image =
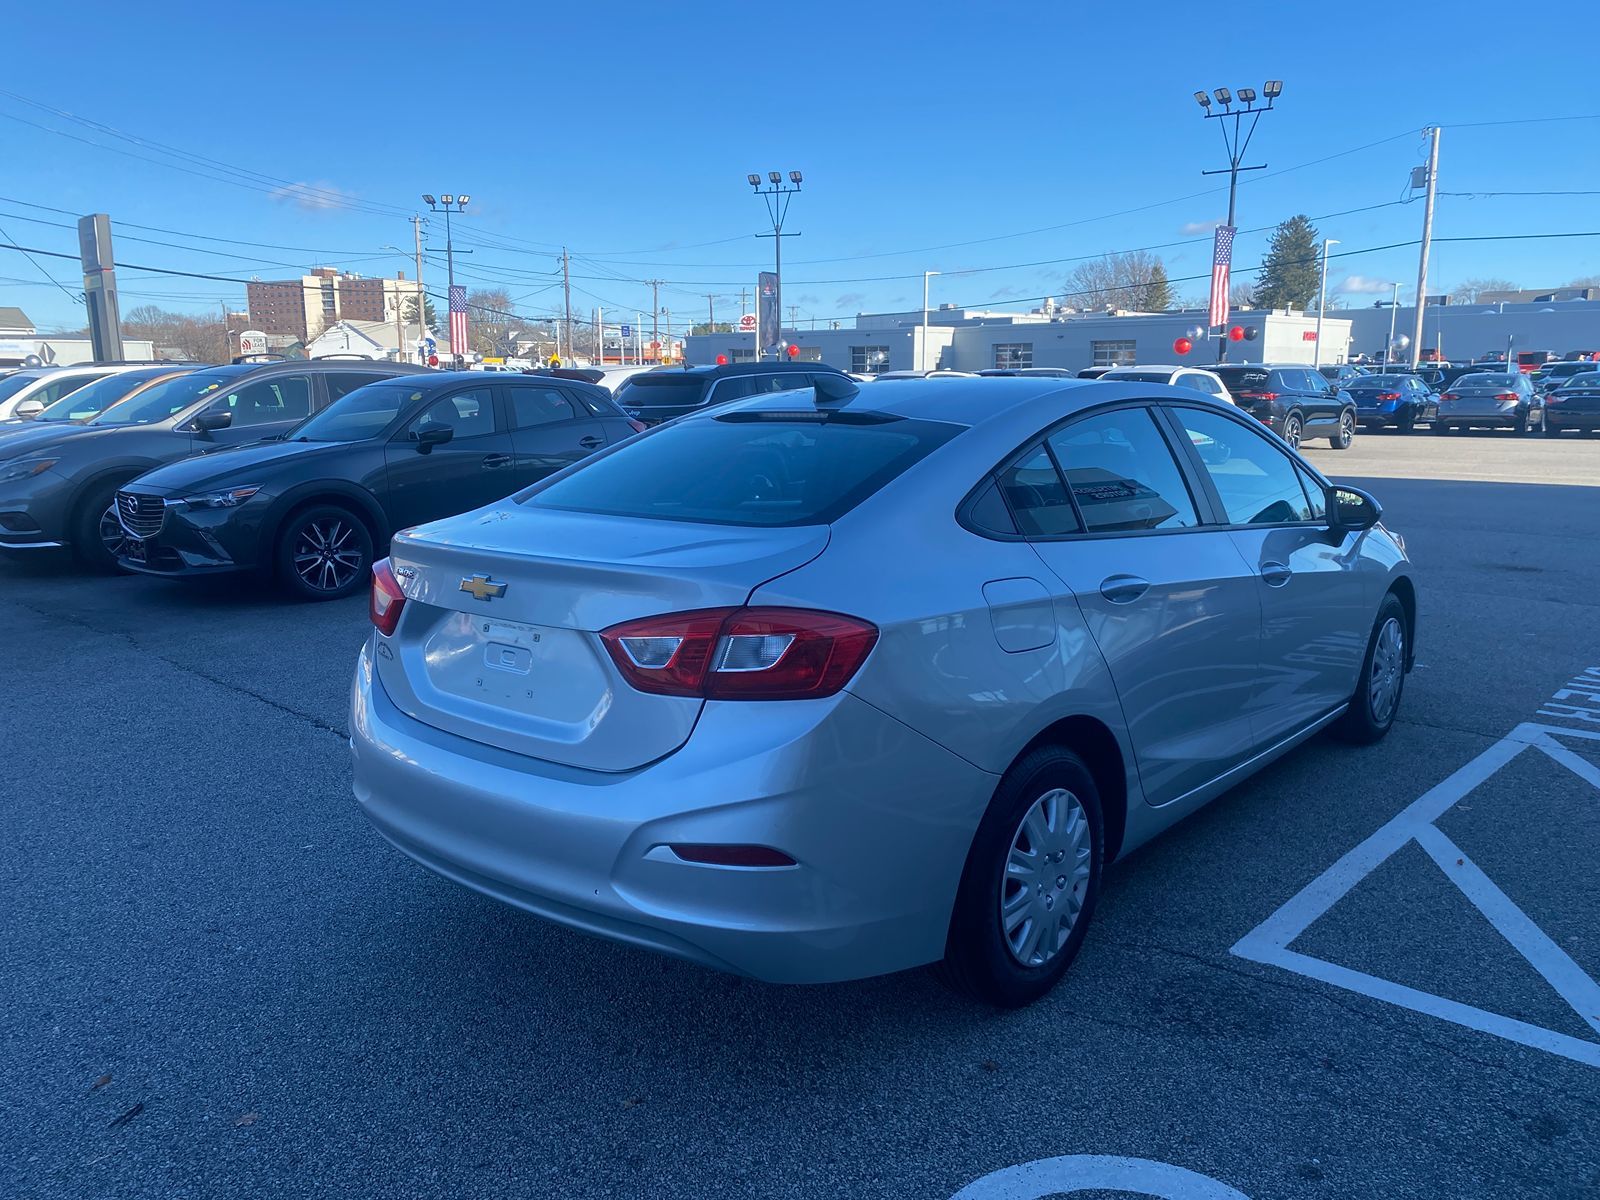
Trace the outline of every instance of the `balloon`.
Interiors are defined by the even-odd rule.
[[[1192,349],[1192,343],[1190,339],[1186,337],[1179,337],[1173,344],[1173,348],[1176,354],[1181,355],[1187,355]]]
[[[1245,336],[1245,331],[1243,327],[1237,326],[1229,328],[1228,335],[1229,339],[1234,342],[1238,342],[1243,340]]]

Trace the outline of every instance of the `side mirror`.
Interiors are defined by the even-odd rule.
[[[36,417],[45,410],[45,405],[37,399],[31,399],[20,402],[14,411],[14,418],[28,420]]]
[[[1381,518],[1383,509],[1375,497],[1363,490],[1346,486],[1331,486],[1326,491],[1326,503],[1330,528],[1337,532],[1364,531],[1373,528]]]
[[[204,412],[196,418],[195,427],[198,431],[207,432],[212,432],[228,428],[232,424],[233,413],[225,409]]]
[[[447,443],[453,439],[455,427],[441,422],[429,421],[420,426],[414,435],[419,453],[427,454],[436,446]]]

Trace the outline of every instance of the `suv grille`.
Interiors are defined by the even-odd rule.
[[[161,530],[165,516],[165,501],[160,497],[124,492],[117,493],[117,510],[120,522],[128,533],[140,538],[152,537]]]

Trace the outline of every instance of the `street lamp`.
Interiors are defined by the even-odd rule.
[[[1205,119],[1221,119],[1221,127],[1229,161],[1229,168],[1203,171],[1203,175],[1228,174],[1230,178],[1227,227],[1231,232],[1236,226],[1236,193],[1238,176],[1241,171],[1264,169],[1268,165],[1241,166],[1261,115],[1273,108],[1273,102],[1281,95],[1282,81],[1270,80],[1263,84],[1260,95],[1266,102],[1259,105],[1256,91],[1248,86],[1238,89],[1237,99],[1227,87],[1218,87],[1209,95],[1203,91],[1194,92],[1194,98],[1202,110]],[[1218,341],[1218,363],[1226,360],[1228,339],[1222,336]],[[1231,241],[1227,253],[1231,261]],[[1213,109],[1213,97],[1218,107]]]
[[[929,281],[931,277],[942,273],[938,271],[923,271],[924,290],[922,317],[922,334],[918,358],[918,368],[926,371],[926,352],[929,333]]]
[[[784,233],[783,224],[793,195],[801,191],[802,173],[792,169],[788,174],[789,185],[785,186],[780,171],[767,172],[767,185],[763,186],[761,176],[756,173],[748,173],[747,180],[756,194],[762,197],[766,205],[772,225],[772,232],[757,234],[758,237],[773,237],[775,252],[775,309],[778,314],[778,329],[773,332],[775,342],[781,343],[782,288],[781,275],[781,241],[784,236],[800,236]],[[758,361],[763,348],[758,344],[756,350]]]
[[[1320,367],[1323,329],[1323,315],[1326,297],[1328,250],[1331,245],[1340,244],[1338,239],[1324,239],[1322,249],[1321,273],[1314,353],[1314,366]]]
[[[436,201],[433,195],[423,194],[422,198],[433,212],[443,211],[446,217],[447,239],[447,275],[448,283],[447,300],[454,289],[453,264],[453,238],[451,228],[451,215],[453,211],[464,211],[470,197],[464,193],[458,196],[446,193],[441,195]],[[451,345],[452,355],[459,367],[465,346],[458,349],[453,334],[455,324],[452,320],[452,332]]]

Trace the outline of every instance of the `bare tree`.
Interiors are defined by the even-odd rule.
[[[1112,254],[1079,264],[1067,278],[1065,301],[1071,307],[1091,309],[1163,310],[1172,304],[1172,293],[1161,258],[1144,251]]]
[[[196,361],[225,362],[231,357],[233,350],[220,314],[215,316],[196,315],[174,312],[149,304],[133,308],[121,320],[124,337],[152,340],[158,353],[168,348],[178,351],[185,357]]]
[[[468,338],[470,348],[480,354],[489,357],[514,357],[518,337],[526,333],[529,322],[514,312],[514,302],[505,288],[486,288],[472,290],[467,296]]]
[[[1518,291],[1518,284],[1505,279],[1489,277],[1491,278],[1474,278],[1462,280],[1450,291],[1449,296],[1452,303],[1474,303],[1483,292]]]

